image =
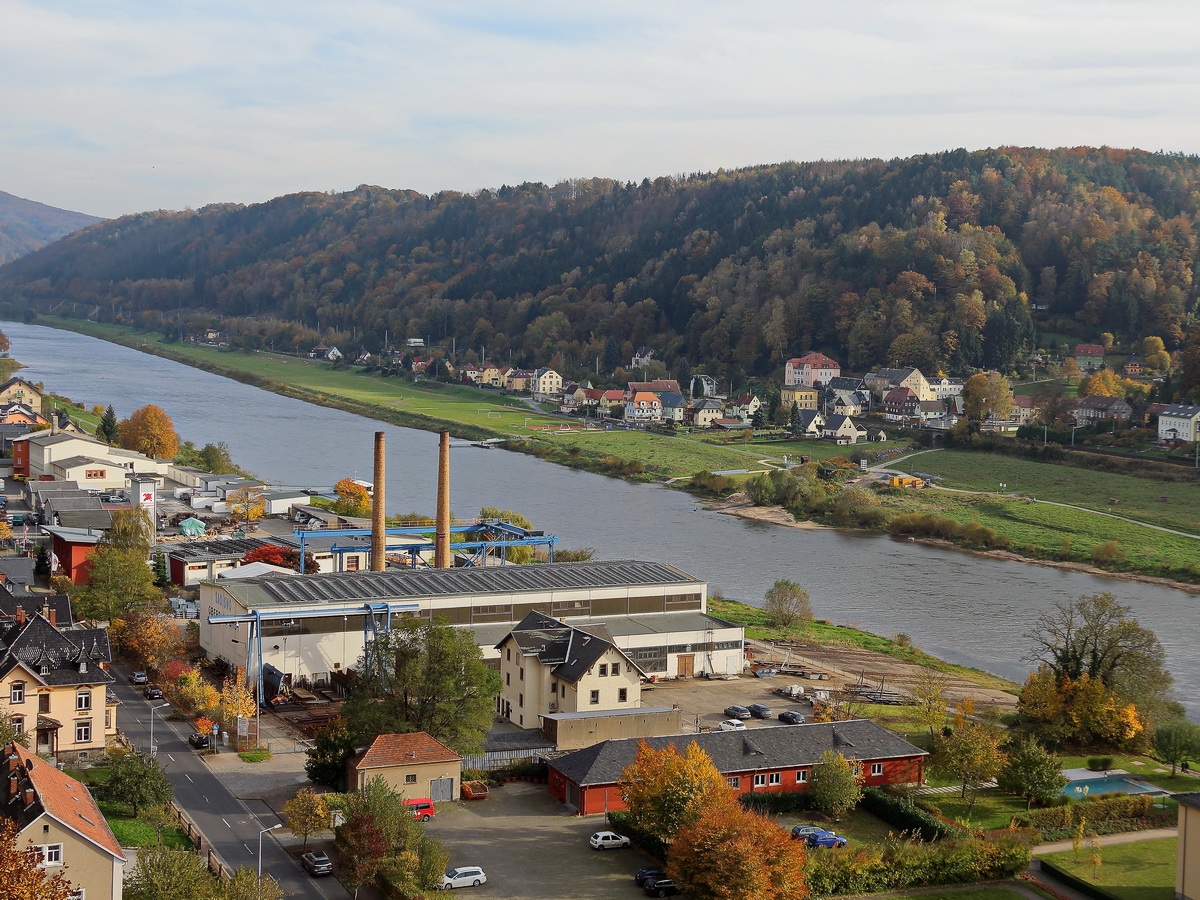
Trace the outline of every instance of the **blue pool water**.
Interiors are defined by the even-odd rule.
[[[1132,794],[1150,792],[1158,790],[1153,786],[1134,781],[1122,776],[1108,776],[1072,781],[1062,788],[1061,793],[1066,796],[1077,799],[1087,796],[1116,793],[1127,793]]]

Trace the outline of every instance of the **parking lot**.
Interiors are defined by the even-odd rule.
[[[634,872],[655,862],[637,847],[596,852],[587,844],[591,834],[606,828],[603,816],[576,817],[550,796],[545,784],[514,782],[493,788],[487,800],[440,804],[437,815],[426,828],[442,840],[450,854],[448,866],[480,865],[489,879],[484,885],[462,889],[468,897],[544,900],[567,898],[574,900],[614,900],[644,896],[633,882]]]
[[[808,703],[793,701],[773,693],[775,689],[798,681],[781,676],[764,679],[745,677],[727,681],[698,679],[690,679],[656,684],[653,690],[642,694],[642,701],[644,705],[667,706],[678,705],[682,713],[681,730],[693,733],[704,727],[715,729],[718,723],[729,717],[724,714],[724,708],[732,705],[747,706],[758,702],[771,708],[772,718],[764,720],[750,719],[745,722],[748,728],[781,725],[776,716],[786,709],[796,710],[807,717],[812,713]],[[828,687],[828,682],[801,682],[810,692]]]

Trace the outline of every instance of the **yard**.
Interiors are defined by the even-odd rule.
[[[896,834],[896,828],[871,814],[860,809],[856,809],[837,822],[832,822],[826,817],[814,812],[809,812],[779,817],[779,825],[790,832],[793,827],[800,824],[813,824],[832,831],[848,839],[848,847],[866,844],[880,844],[890,836]]]
[[[155,829],[149,822],[134,816],[132,808],[124,803],[97,799],[97,804],[121,847],[138,847],[153,846],[158,840]],[[66,774],[83,782],[95,796],[98,787],[108,780],[109,770],[105,765],[81,770],[68,769]],[[172,827],[163,829],[162,838],[165,845],[174,849],[190,849],[192,845],[183,829]]]
[[[1049,863],[1121,900],[1173,900],[1175,893],[1176,838],[1169,838],[1133,843],[1103,846],[1099,850],[1099,867],[1093,864],[1091,848],[1085,845],[1077,856],[1073,850],[1042,856],[1042,860]]]
[[[952,793],[928,795],[921,798],[938,808],[944,817],[978,829],[1000,829],[1008,827],[1014,816],[1024,812],[1026,807],[1025,801],[1013,795],[998,789],[984,789],[977,792],[973,807],[971,807],[971,791],[963,799],[958,792]]]

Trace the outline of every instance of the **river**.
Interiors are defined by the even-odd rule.
[[[936,656],[1022,681],[1028,671],[1026,634],[1033,619],[1059,601],[1108,590],[1130,607],[1163,643],[1179,694],[1193,719],[1200,715],[1200,658],[1192,642],[1200,630],[1200,598],[1180,590],[986,557],[873,534],[825,529],[801,530],[756,523],[703,510],[688,494],[660,487],[638,485],[555,466],[524,454],[469,447],[452,451],[451,502],[456,515],[470,516],[486,505],[519,511],[560,539],[560,547],[593,547],[601,559],[637,558],[669,562],[709,582],[716,594],[758,605],[774,580],[788,577],[807,588],[816,616],[885,635],[907,634],[917,646]],[[372,477],[372,433],[387,432],[387,504],[390,513],[435,511],[437,435],[388,425],[337,410],[311,405],[98,339],[24,323],[4,323],[14,357],[28,367],[21,375],[77,402],[114,406],[119,418],[150,402],[169,412],[182,439],[201,445],[225,440],[238,464],[275,485],[326,487],[345,476]]]

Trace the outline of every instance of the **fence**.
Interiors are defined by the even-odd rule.
[[[502,768],[512,763],[541,759],[545,753],[554,749],[551,745],[543,747],[488,751],[481,755],[475,755],[464,757],[463,767],[482,771],[489,771]]]

